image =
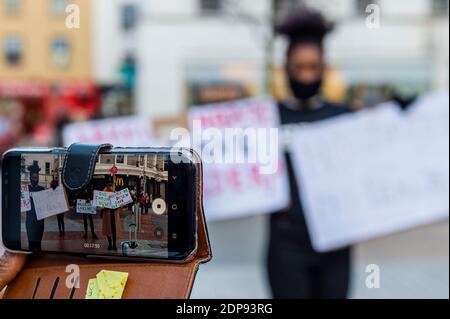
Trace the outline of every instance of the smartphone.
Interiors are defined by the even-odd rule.
[[[2,241],[7,250],[17,252],[29,252],[60,253],[100,258],[181,262],[189,261],[195,254],[197,247],[197,201],[199,166],[193,150],[169,148],[114,148],[108,152],[98,154],[92,179],[88,186],[79,191],[73,192],[65,188],[62,182],[62,171],[67,149],[61,148],[24,148],[8,150],[2,157]]]

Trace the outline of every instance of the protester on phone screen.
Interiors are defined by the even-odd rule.
[[[102,227],[103,235],[107,237],[108,243],[108,250],[117,250],[117,235],[121,230],[121,226],[119,209],[104,208],[102,216],[103,216],[103,222]],[[108,192],[114,192],[113,182],[109,181],[103,191]]]
[[[39,173],[41,170],[37,162],[35,162],[27,167],[30,175],[30,182],[29,189],[31,200],[31,209],[26,214],[26,219],[25,223],[29,245],[29,249],[39,251],[41,250],[41,244],[44,232],[44,219],[38,220],[35,208],[34,201],[32,196],[33,192],[38,192],[46,189],[43,186],[39,185]]]

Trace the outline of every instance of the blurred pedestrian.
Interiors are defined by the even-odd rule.
[[[350,249],[346,248],[324,253],[316,252],[312,246],[304,216],[303,206],[300,200],[297,186],[289,153],[285,152],[290,182],[291,204],[288,209],[271,215],[270,226],[270,235],[267,260],[269,280],[274,298],[346,298],[348,289],[350,266]],[[288,38],[289,44],[287,50],[285,67],[287,78],[292,96],[279,104],[279,109],[282,126],[297,123],[319,121],[349,112],[348,107],[332,104],[326,101],[321,93],[325,68],[323,40],[326,34],[332,30],[332,25],[317,11],[303,7],[292,13],[278,26],[277,31]]]
[[[149,203],[149,197],[147,193],[145,192],[144,191],[141,195],[140,200],[140,205],[142,214],[146,214],[148,213]]]

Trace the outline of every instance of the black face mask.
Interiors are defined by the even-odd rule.
[[[319,94],[321,86],[322,86],[322,79],[319,79],[318,81],[310,83],[307,84],[289,77],[289,85],[292,92],[294,96],[300,100],[307,100],[312,97],[318,94]]]

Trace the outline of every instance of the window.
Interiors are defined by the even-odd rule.
[[[432,3],[432,14],[435,16],[445,16],[448,14],[449,6],[449,1],[447,0],[432,0],[431,5]]]
[[[124,155],[117,155],[116,158],[116,163],[119,164],[124,164]]]
[[[64,68],[67,67],[70,61],[70,48],[69,44],[67,40],[61,37],[58,37],[53,40],[51,44],[51,57],[53,65],[60,68]]]
[[[147,167],[150,168],[154,168],[156,165],[156,158],[158,158],[154,155],[147,155]]]
[[[369,5],[373,4],[377,4],[379,2],[376,0],[356,0],[356,4],[355,11],[356,9],[356,14],[360,16],[366,16],[367,14],[366,9]]]
[[[20,64],[23,57],[23,44],[21,39],[17,37],[13,36],[12,37],[8,37],[5,41],[4,47],[5,59],[8,64],[13,65],[18,65]]]
[[[50,162],[45,162],[45,174],[48,175],[50,174]]]
[[[127,4],[122,7],[122,12],[121,10],[122,16],[122,27],[124,30],[128,30],[132,29],[136,25],[137,15],[137,10],[135,5],[131,4]]]
[[[65,15],[65,10],[67,6],[67,0],[50,0],[51,2],[51,13],[55,16],[61,16]]]
[[[108,155],[102,154],[104,155],[101,155],[100,159],[100,163],[103,164],[114,164],[114,155]]]
[[[3,0],[4,2],[5,7],[5,11],[7,15],[18,15],[20,12],[20,1],[22,0]]]
[[[139,161],[139,157],[134,155],[131,155],[127,156],[127,165],[130,165],[138,167]]]
[[[220,12],[222,9],[222,1],[220,0],[200,0],[200,5],[201,13],[204,14],[212,14]]]

